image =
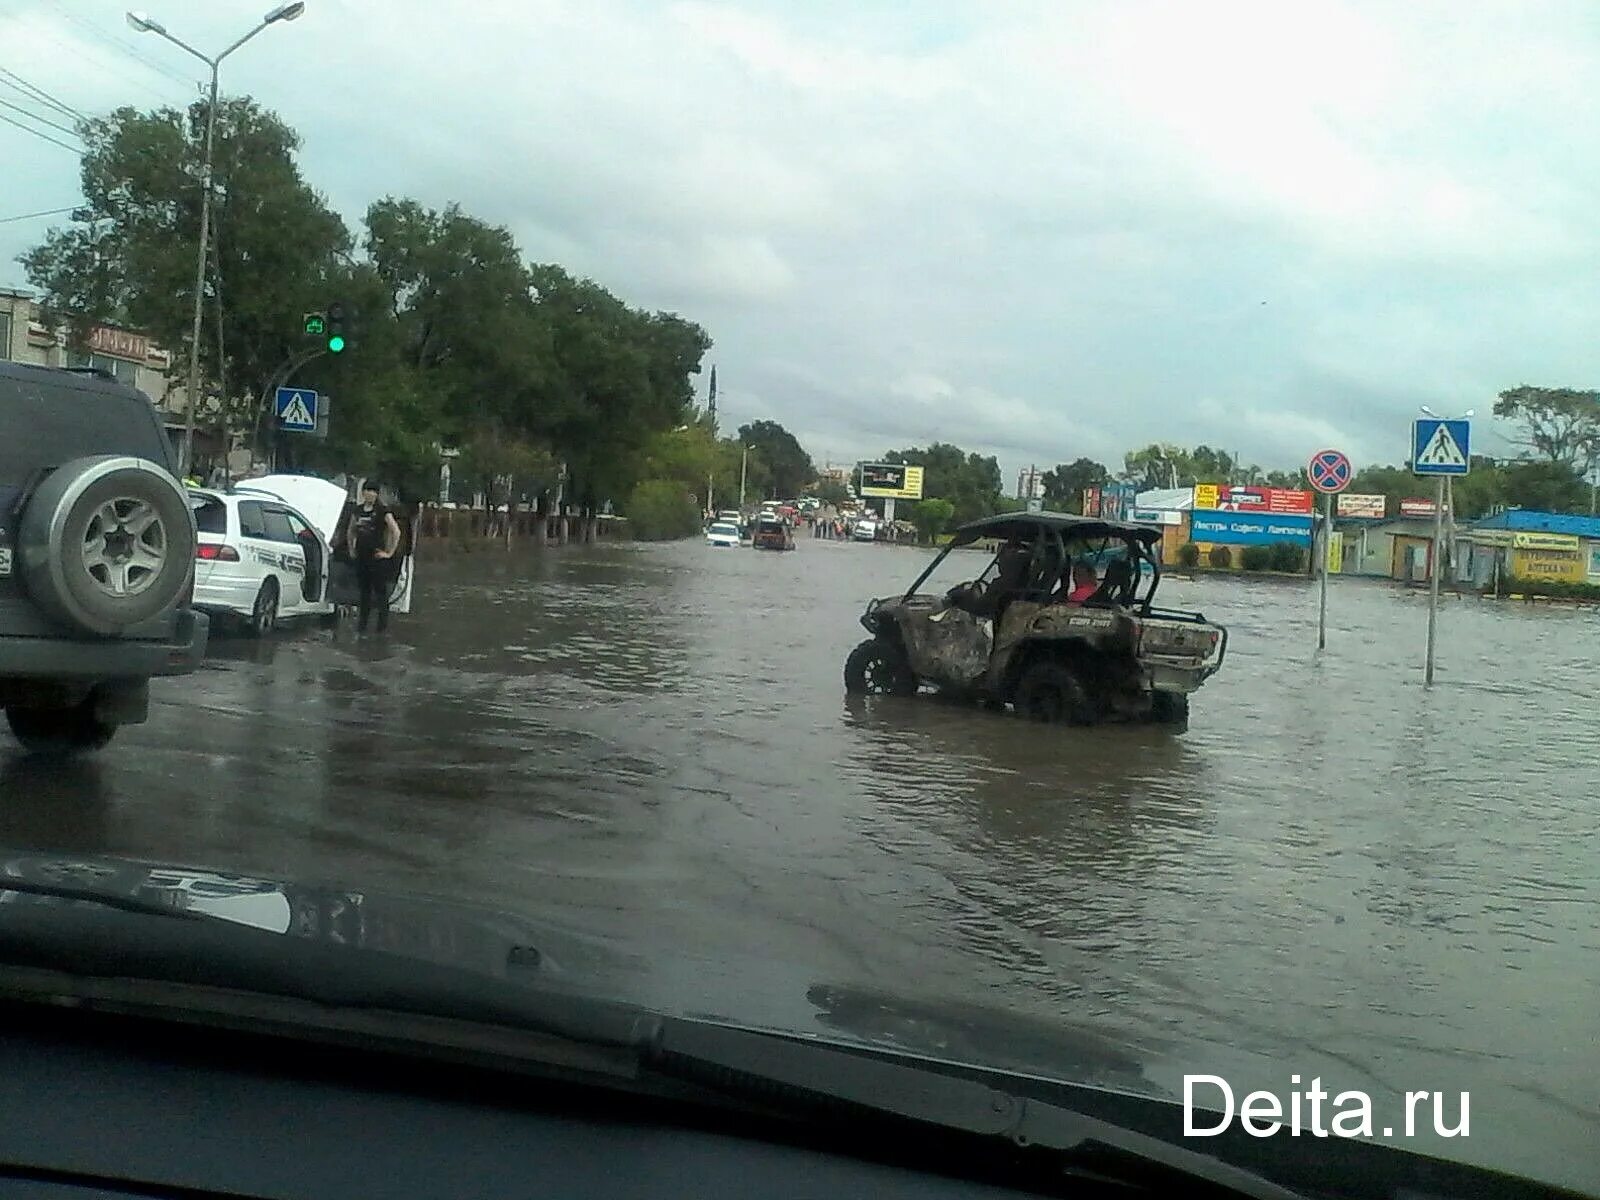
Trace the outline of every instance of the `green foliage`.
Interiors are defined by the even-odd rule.
[[[633,488],[624,509],[633,536],[642,540],[668,540],[692,536],[700,527],[700,514],[694,501],[678,482],[670,480],[646,479]]]
[[[921,540],[928,542],[933,542],[949,523],[954,513],[954,505],[949,501],[939,498],[929,498],[921,501],[914,506],[910,518],[917,529]]]
[[[1305,571],[1307,564],[1307,551],[1305,547],[1291,542],[1276,542],[1267,547],[1269,570],[1287,573],[1299,573]]]
[[[1180,565],[1186,568],[1192,569],[1198,566],[1200,559],[1200,550],[1197,544],[1190,542],[1179,546],[1177,553],[1177,560]]]
[[[1562,462],[1532,460],[1498,463],[1486,457],[1474,456],[1469,474],[1452,480],[1452,491],[1457,519],[1468,521],[1487,515],[1497,506],[1560,512],[1588,512],[1589,488],[1575,468]],[[1390,515],[1397,513],[1401,498],[1432,495],[1432,481],[1415,477],[1406,466],[1371,466],[1358,472],[1349,490],[1356,493],[1377,493],[1386,496]]]
[[[1083,491],[1091,487],[1102,487],[1110,481],[1109,472],[1103,464],[1085,457],[1081,457],[1070,464],[1059,464],[1052,470],[1043,473],[1044,506],[1051,511],[1081,513]]]
[[[262,393],[288,380],[316,388],[334,401],[329,440],[282,438],[277,446],[280,467],[328,466],[426,480],[445,447],[459,449],[468,477],[513,493],[548,490],[566,463],[565,499],[591,510],[647,479],[656,436],[694,419],[692,382],[711,343],[703,328],[675,314],[634,309],[593,281],[575,278],[556,265],[528,265],[509,231],[466,215],[454,204],[439,211],[389,196],[368,207],[360,246],[299,173],[295,132],[247,97],[218,106],[215,161],[214,260],[207,287],[202,376],[227,383],[219,412],[201,407],[202,424],[218,417],[264,452],[276,438]],[[98,322],[139,329],[184,359],[191,320],[200,201],[200,146],[207,105],[200,101],[186,111],[122,109],[85,125],[82,179],[87,220],[53,231],[23,259],[30,279],[44,292],[47,315],[65,321],[76,343]],[[305,332],[302,315],[337,303],[345,308],[346,349],[333,355]],[[709,465],[718,492],[733,497],[738,487],[736,452],[719,443]],[[750,472],[758,489],[771,470],[755,455]],[[810,460],[793,444],[807,478]]]
[[[1600,392],[1563,388],[1533,387],[1524,385],[1501,392],[1494,405],[1495,416],[1516,422],[1520,427],[1519,442],[1544,461],[1584,471],[1600,460]]]
[[[935,442],[925,449],[914,447],[886,453],[882,462],[924,466],[924,495],[942,497],[950,501],[954,510],[952,522],[959,525],[1000,511],[1002,480],[997,459],[966,452],[954,445]]]
[[[201,144],[208,104],[201,99],[184,111],[165,107],[146,114],[126,107],[82,125],[86,150],[80,166],[84,204],[66,228],[54,229],[21,259],[31,282],[42,290],[48,318],[65,320],[73,343],[81,346],[90,326],[103,322],[144,331],[175,355],[179,380],[188,355],[200,217]],[[206,418],[221,415],[234,429],[249,430],[262,387],[289,351],[305,345],[302,312],[323,307],[331,284],[342,276],[351,240],[341,220],[302,178],[294,158],[300,138],[276,116],[246,97],[219,101],[215,136],[211,255],[201,356],[205,377],[215,381],[224,367],[230,394]],[[219,294],[225,315],[220,361],[214,315]]]
[[[1230,547],[1222,545],[1213,545],[1207,556],[1208,563],[1212,568],[1223,569],[1231,568],[1233,564],[1233,555]]]
[[[1499,594],[1543,597],[1600,602],[1600,585],[1585,582],[1549,579],[1503,579],[1499,585]],[[1484,591],[1493,593],[1494,585],[1489,585]]]
[[[1571,513],[1588,512],[1590,497],[1590,488],[1574,469],[1565,463],[1532,461],[1509,464],[1502,471],[1504,503],[1512,507]]]
[[[819,484],[813,493],[826,505],[837,507],[849,501],[849,491],[845,485],[833,479],[826,479]]]
[[[1137,484],[1143,490],[1193,486],[1198,483],[1250,483],[1252,474],[1259,474],[1259,468],[1242,468],[1229,453],[1202,444],[1189,451],[1171,443],[1153,443],[1141,449],[1128,452],[1124,457],[1123,477]]]
[[[752,448],[751,458],[760,462],[767,472],[764,489],[756,494],[775,499],[794,499],[816,479],[817,471],[811,459],[792,434],[777,422],[764,420],[741,426],[738,431],[739,443]]]
[[[1274,570],[1272,547],[1264,545],[1250,545],[1242,548],[1240,555],[1240,566],[1242,570],[1256,572]]]

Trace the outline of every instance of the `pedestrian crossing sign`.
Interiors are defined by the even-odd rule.
[[[318,424],[316,418],[318,393],[311,389],[280,387],[275,394],[275,409],[281,428],[288,430],[314,432]]]
[[[1464,475],[1468,473],[1470,462],[1470,425],[1466,419],[1449,420],[1429,417],[1414,421],[1412,464],[1413,473],[1420,476]]]

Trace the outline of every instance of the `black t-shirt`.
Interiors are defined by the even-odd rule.
[[[384,548],[387,540],[387,517],[390,511],[380,503],[369,509],[359,506],[351,514],[351,525],[355,541],[355,556],[359,559],[368,559]]]

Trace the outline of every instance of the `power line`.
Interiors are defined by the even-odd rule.
[[[86,115],[14,72],[4,67],[0,67],[0,75],[8,78],[0,78],[0,83],[30,99],[34,99],[42,102],[74,120],[85,120]]]
[[[16,222],[36,218],[73,212],[80,206],[70,205],[64,207],[21,214],[13,216],[0,218],[0,224]]]
[[[62,125],[39,115],[28,109],[0,98],[0,106],[10,109],[27,117],[31,120],[48,127],[75,137],[77,136],[77,130],[71,127]]]
[[[31,128],[12,118],[0,112],[0,120],[12,125],[24,131],[69,151],[81,157],[82,153],[81,149],[70,145],[55,138]]]
[[[71,22],[87,32],[101,42],[137,60],[148,68],[184,85],[193,84],[193,79],[142,53],[129,42],[113,36],[99,26],[80,17],[69,10],[61,0],[57,0],[56,9]]]

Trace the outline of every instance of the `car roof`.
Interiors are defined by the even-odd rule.
[[[1057,512],[1042,511],[997,514],[967,523],[955,530],[955,544],[965,544],[984,538],[1011,539],[1030,539],[1047,530],[1057,530],[1063,539],[1119,538],[1149,545],[1161,539],[1163,531],[1157,527]]]

